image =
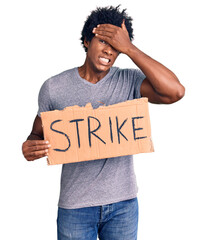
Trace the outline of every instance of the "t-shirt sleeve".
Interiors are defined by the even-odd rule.
[[[140,88],[143,81],[146,77],[143,72],[139,69],[134,69],[133,74],[134,91],[134,99],[139,98],[141,98]]]
[[[40,89],[38,97],[38,113],[37,113],[40,118],[41,116],[41,112],[51,111],[52,110],[52,106],[50,97],[49,86],[49,80],[48,80],[44,82]]]

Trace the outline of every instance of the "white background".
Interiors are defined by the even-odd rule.
[[[206,56],[207,52],[206,43],[206,13],[204,1],[178,0],[101,1],[38,0],[34,1],[22,0],[16,1],[8,0],[0,4],[1,41],[0,46],[1,74],[1,125],[0,210],[1,225],[0,238],[6,240],[17,239],[41,240],[45,239],[56,240],[56,225],[57,203],[59,195],[60,174],[61,166],[47,166],[46,159],[42,159],[34,162],[27,162],[23,157],[21,151],[22,143],[30,133],[33,121],[37,111],[37,98],[40,87],[46,79],[69,68],[82,65],[85,58],[85,53],[79,40],[83,24],[86,18],[96,6],[118,5],[120,3],[134,19],[133,25],[135,37],[134,44],[143,51],[169,68],[176,74],[186,89],[186,95],[181,101],[171,105],[150,105],[150,113],[155,153],[135,155],[135,168],[139,189],[138,197],[140,210],[139,217],[139,240],[171,240],[192,239],[207,240],[207,193],[206,120]],[[127,56],[120,55],[115,65],[121,67],[136,67]]]

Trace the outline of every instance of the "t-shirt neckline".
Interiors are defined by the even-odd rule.
[[[78,69],[78,67],[75,68],[75,73],[78,79],[83,82],[83,83],[91,86],[95,86],[99,85],[103,82],[109,78],[112,73],[112,67],[110,68],[108,73],[100,80],[96,83],[95,84],[88,81],[80,76]]]

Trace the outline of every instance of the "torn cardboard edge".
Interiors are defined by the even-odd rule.
[[[106,106],[101,106],[95,109],[92,107],[91,103],[87,103],[85,107],[83,107],[76,105],[61,110],[57,110],[41,113],[44,134],[45,140],[49,140],[51,147],[48,153],[48,165],[61,164],[102,159],[148,152],[153,152],[154,149],[151,137],[151,131],[148,107],[148,98],[140,98]]]

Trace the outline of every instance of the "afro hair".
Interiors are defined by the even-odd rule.
[[[125,9],[121,11],[119,10],[120,4],[116,7],[111,6],[107,7],[99,7],[95,10],[91,12],[91,13],[87,18],[83,27],[83,29],[81,33],[82,35],[80,39],[83,46],[85,50],[87,53],[87,49],[84,44],[84,40],[89,41],[91,41],[94,36],[95,36],[92,32],[93,28],[98,26],[96,25],[101,24],[112,24],[116,26],[121,27],[121,25],[123,21],[124,18],[125,22],[125,25],[128,31],[130,40],[133,41],[133,37],[132,18],[127,15],[126,13],[126,9]]]

